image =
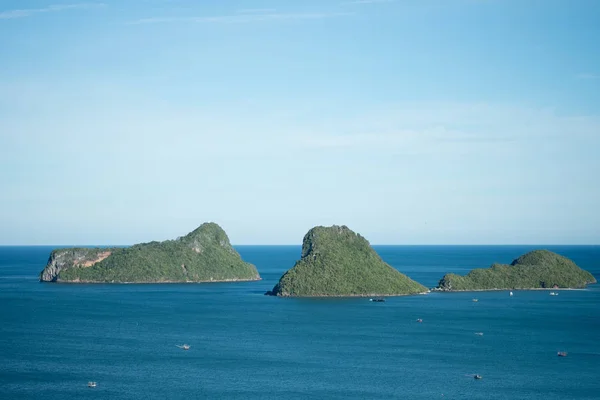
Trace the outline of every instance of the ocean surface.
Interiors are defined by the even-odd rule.
[[[508,292],[444,293],[390,298],[384,303],[373,303],[365,299],[283,299],[263,295],[300,256],[300,246],[236,246],[243,258],[256,265],[264,280],[258,282],[195,284],[87,285],[39,283],[38,277],[53,247],[0,247],[0,399],[433,399],[600,399],[600,285],[592,285],[586,290],[560,290],[558,296],[550,296],[548,291],[515,291],[511,298]],[[465,273],[476,267],[486,267],[495,262],[508,263],[535,246],[374,246],[385,261],[426,286],[433,287],[445,272]],[[600,246],[543,246],[569,257],[600,280]],[[175,346],[184,343],[192,346],[187,352]],[[87,381],[97,381],[97,388],[87,388]],[[568,351],[568,357],[557,357],[557,351]],[[473,374],[483,375],[483,380],[473,380]]]

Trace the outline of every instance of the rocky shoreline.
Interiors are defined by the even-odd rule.
[[[112,281],[104,281],[70,280],[58,280],[54,283],[63,284],[115,284],[119,285],[148,284],[181,284],[212,283],[235,282],[249,282],[260,281],[263,279],[259,277],[255,279],[235,279],[213,280],[189,281],[135,281],[130,282]]]
[[[399,297],[417,295],[426,295],[430,293],[429,291],[418,293],[394,294],[359,294],[337,295],[284,295],[273,293],[273,291],[268,291],[263,295],[270,296],[274,296],[284,298],[357,298],[380,297]]]
[[[440,288],[435,287],[430,289],[430,292],[454,293],[465,292],[483,292],[506,291],[566,291],[584,291],[590,289],[584,288],[523,288],[504,288],[482,289],[469,289],[451,290]]]

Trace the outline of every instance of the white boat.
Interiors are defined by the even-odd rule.
[[[94,388],[98,385],[96,384],[98,383],[91,381],[87,383],[88,387],[93,388]]]
[[[513,292],[511,290],[509,294],[511,296],[513,296]]]
[[[550,292],[550,295],[552,296],[556,296],[559,294],[556,292]]]
[[[476,332],[475,335],[482,336],[483,336],[483,332]]]
[[[182,344],[184,345],[175,345],[178,347],[184,350],[188,350],[190,349],[190,345],[186,344]]]
[[[478,302],[478,299],[475,298],[471,300],[474,302]]]

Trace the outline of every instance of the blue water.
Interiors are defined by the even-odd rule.
[[[581,291],[560,291],[560,296],[551,296],[545,291],[518,291],[510,298],[507,292],[447,293],[391,298],[384,303],[371,303],[364,299],[281,299],[263,295],[300,255],[300,246],[238,246],[243,258],[255,264],[264,279],[260,282],[204,284],[134,285],[67,285],[38,283],[37,278],[49,255],[51,247],[0,247],[0,399],[387,399],[598,399],[600,395],[600,284]],[[508,262],[532,248],[525,246],[375,246],[385,261],[427,286],[433,286],[445,272],[464,273],[475,267],[486,267],[493,262]],[[549,247],[573,260],[600,279],[600,246]],[[192,349],[184,352],[174,345],[189,343]],[[556,357],[559,350],[569,351],[566,358]],[[93,390],[85,385],[91,380],[99,382]],[[477,382],[472,376],[477,373],[484,377]]]

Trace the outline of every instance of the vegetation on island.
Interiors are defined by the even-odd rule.
[[[50,256],[48,264],[39,278],[44,281],[73,282],[147,283],[158,282],[200,282],[250,280],[260,280],[258,272],[254,266],[243,261],[237,251],[232,247],[226,234],[221,227],[214,223],[206,223],[187,235],[173,240],[144,243],[125,248],[65,249],[54,250]]]
[[[596,281],[592,274],[580,268],[568,258],[547,250],[535,250],[515,259],[510,265],[502,264],[494,264],[488,269],[475,269],[464,276],[451,273],[445,275],[440,281],[436,289],[446,291],[494,290],[501,289],[527,289],[550,288],[581,288]]]
[[[383,261],[380,257],[371,247],[368,241],[345,226],[336,226],[326,227],[318,226],[310,230],[305,236],[303,241],[301,259],[297,261],[295,265],[282,276],[278,284],[267,294],[279,296],[319,297],[323,296],[386,296],[415,294],[427,292],[427,288],[404,275]]]

